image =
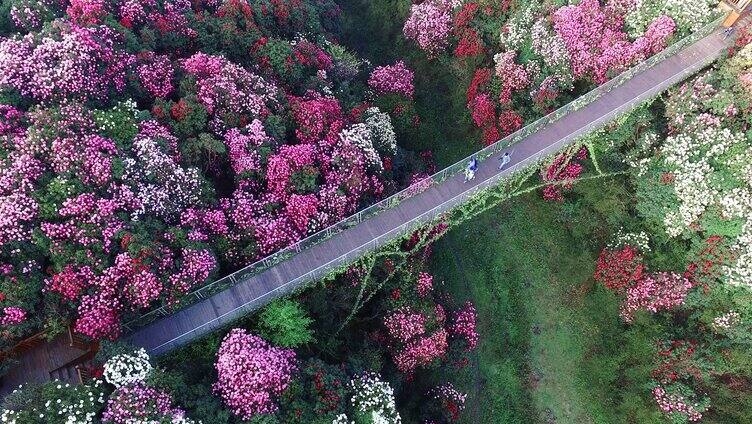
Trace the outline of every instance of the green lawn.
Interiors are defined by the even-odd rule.
[[[535,193],[497,208],[453,230],[436,244],[432,270],[459,299],[474,300],[478,309],[481,340],[475,374],[462,382],[470,397],[466,423],[531,423],[535,422],[588,423],[658,422],[647,391],[642,385],[648,380],[649,364],[640,363],[643,357],[650,361],[651,334],[641,325],[630,331],[619,321],[617,297],[592,283],[592,277],[599,245],[609,232],[608,223],[617,221],[613,215],[626,212],[624,187],[621,181],[585,183],[578,188],[578,202],[562,205],[546,203]],[[609,207],[611,214],[602,215],[597,211]]]

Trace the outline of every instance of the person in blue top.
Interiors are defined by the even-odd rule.
[[[475,172],[477,171],[478,167],[478,163],[476,158],[472,157],[468,163],[467,167],[465,171],[465,182],[472,180],[475,176]]]
[[[724,39],[726,39],[731,36],[735,29],[735,28],[736,27],[732,26],[724,30]]]

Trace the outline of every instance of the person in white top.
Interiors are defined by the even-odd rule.
[[[511,160],[511,152],[506,152],[499,158],[500,164],[498,168],[500,170],[502,170],[504,166],[508,164]]]

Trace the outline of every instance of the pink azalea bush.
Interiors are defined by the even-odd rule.
[[[418,279],[416,283],[416,289],[417,293],[420,298],[424,298],[430,294],[433,289],[433,275],[423,272],[418,274]]]
[[[407,375],[412,375],[417,368],[428,366],[436,360],[445,356],[449,346],[449,333],[445,327],[445,314],[441,305],[437,304],[433,314],[422,313],[406,306],[395,310],[385,317],[383,323],[386,330],[386,335],[394,363],[400,372]],[[393,296],[400,291],[394,291],[392,298],[398,302],[402,296]]]
[[[384,319],[384,324],[390,336],[391,337],[403,343],[405,343],[414,337],[425,333],[425,326],[427,319],[424,315],[410,311],[406,309],[402,309],[394,312]]]
[[[608,6],[601,6],[598,0],[583,0],[579,4],[560,8],[553,15],[554,28],[565,44],[570,58],[570,64],[575,78],[588,76],[598,83],[606,82],[611,71],[621,71],[638,59],[654,53],[664,47],[668,39],[675,32],[675,24],[670,17],[662,16],[652,23],[642,38],[634,43],[630,43],[624,28],[623,16]]]
[[[178,422],[186,416],[184,411],[173,406],[172,398],[168,393],[146,385],[142,381],[117,388],[110,396],[102,416],[102,423],[127,424],[138,422]]]
[[[151,96],[166,98],[171,94],[174,88],[172,82],[175,71],[169,58],[165,55],[156,55],[152,51],[139,56],[139,64],[137,68],[137,73],[141,84]]]
[[[430,364],[435,360],[442,357],[446,354],[448,348],[447,331],[442,328],[431,334],[426,336],[416,337],[406,344],[403,350],[399,351],[394,357],[394,362],[401,373],[410,374],[417,368],[426,366]]]
[[[513,51],[498,54],[494,57],[495,65],[495,72],[501,84],[501,92],[499,96],[499,102],[503,105],[507,105],[511,103],[511,96],[513,92],[524,89],[531,83],[529,73],[525,67],[516,63],[517,52]]]
[[[42,101],[73,99],[101,99],[106,97],[111,87],[121,92],[125,85],[125,67],[133,60],[130,56],[113,48],[116,37],[114,31],[105,26],[83,28],[63,21],[55,21],[47,37],[36,37],[30,33],[23,37],[8,38],[0,41],[0,66],[4,71],[0,76],[0,86],[8,86],[17,90],[23,95]]]
[[[410,39],[416,42],[420,48],[427,52],[430,58],[436,56],[446,48],[449,37],[452,31],[452,2],[448,0],[428,0],[418,4],[411,5],[410,15],[404,25],[403,31],[406,38]]]
[[[225,337],[217,354],[216,368],[219,380],[214,384],[214,390],[235,415],[246,421],[256,415],[274,413],[278,408],[276,400],[288,387],[297,369],[295,351],[272,346],[262,339],[242,329],[233,329]]]
[[[466,350],[469,351],[474,350],[477,346],[479,338],[476,328],[477,313],[474,305],[470,302],[466,302],[462,309],[455,312],[452,324],[449,328],[450,333],[455,336],[463,338],[467,345]]]
[[[0,318],[0,325],[7,326],[16,325],[21,323],[25,321],[27,317],[26,311],[20,308],[16,307],[4,307],[3,310],[3,314]]]
[[[686,297],[693,285],[687,278],[679,274],[670,272],[659,272],[656,273],[644,275],[637,283],[627,289],[627,296],[621,311],[621,315],[625,321],[629,322],[633,321],[634,313],[639,310],[646,310],[653,313],[671,309],[683,304]]]
[[[379,94],[394,93],[403,95],[408,98],[412,98],[414,91],[413,81],[414,77],[413,71],[408,68],[403,61],[398,61],[393,65],[379,66],[372,71],[367,84]]]
[[[239,113],[247,113],[251,115],[265,117],[271,107],[275,107],[279,93],[277,87],[267,82],[261,77],[252,73],[222,57],[197,53],[189,58],[183,60],[181,64],[185,72],[192,76],[196,79],[198,101],[212,114]]]

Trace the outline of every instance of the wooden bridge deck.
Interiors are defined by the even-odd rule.
[[[466,183],[461,175],[456,175],[397,205],[375,215],[319,244],[307,249],[259,274],[241,281],[237,285],[202,300],[172,315],[163,318],[127,336],[126,341],[145,348],[153,355],[165,353],[223,326],[278,297],[290,292],[344,264],[348,263],[402,235],[418,224],[428,222],[465,201],[482,188],[493,186],[510,173],[533,163],[543,156],[556,152],[569,143],[682,80],[722,54],[729,46],[720,29],[633,77],[585,107],[566,116],[522,140],[509,149],[513,150],[512,162],[502,172],[497,169],[499,153],[481,163],[475,179]],[[23,382],[44,381],[61,361],[78,352],[65,352],[65,346],[59,343],[36,347],[21,358],[21,363],[2,379],[1,396]]]
[[[497,169],[499,153],[481,163],[475,179],[466,183],[462,175],[457,175],[423,192],[348,229],[319,244],[305,250],[285,261],[222,292],[216,294],[147,326],[127,337],[128,342],[145,348],[153,355],[164,353],[223,326],[254,309],[317,278],[404,234],[406,224],[426,222],[462,203],[480,188],[493,185],[516,168],[535,162],[540,157],[557,151],[575,139],[672,86],[720,55],[729,46],[719,30],[630,79],[585,107],[568,115],[526,138],[513,146],[512,162],[502,172]]]

